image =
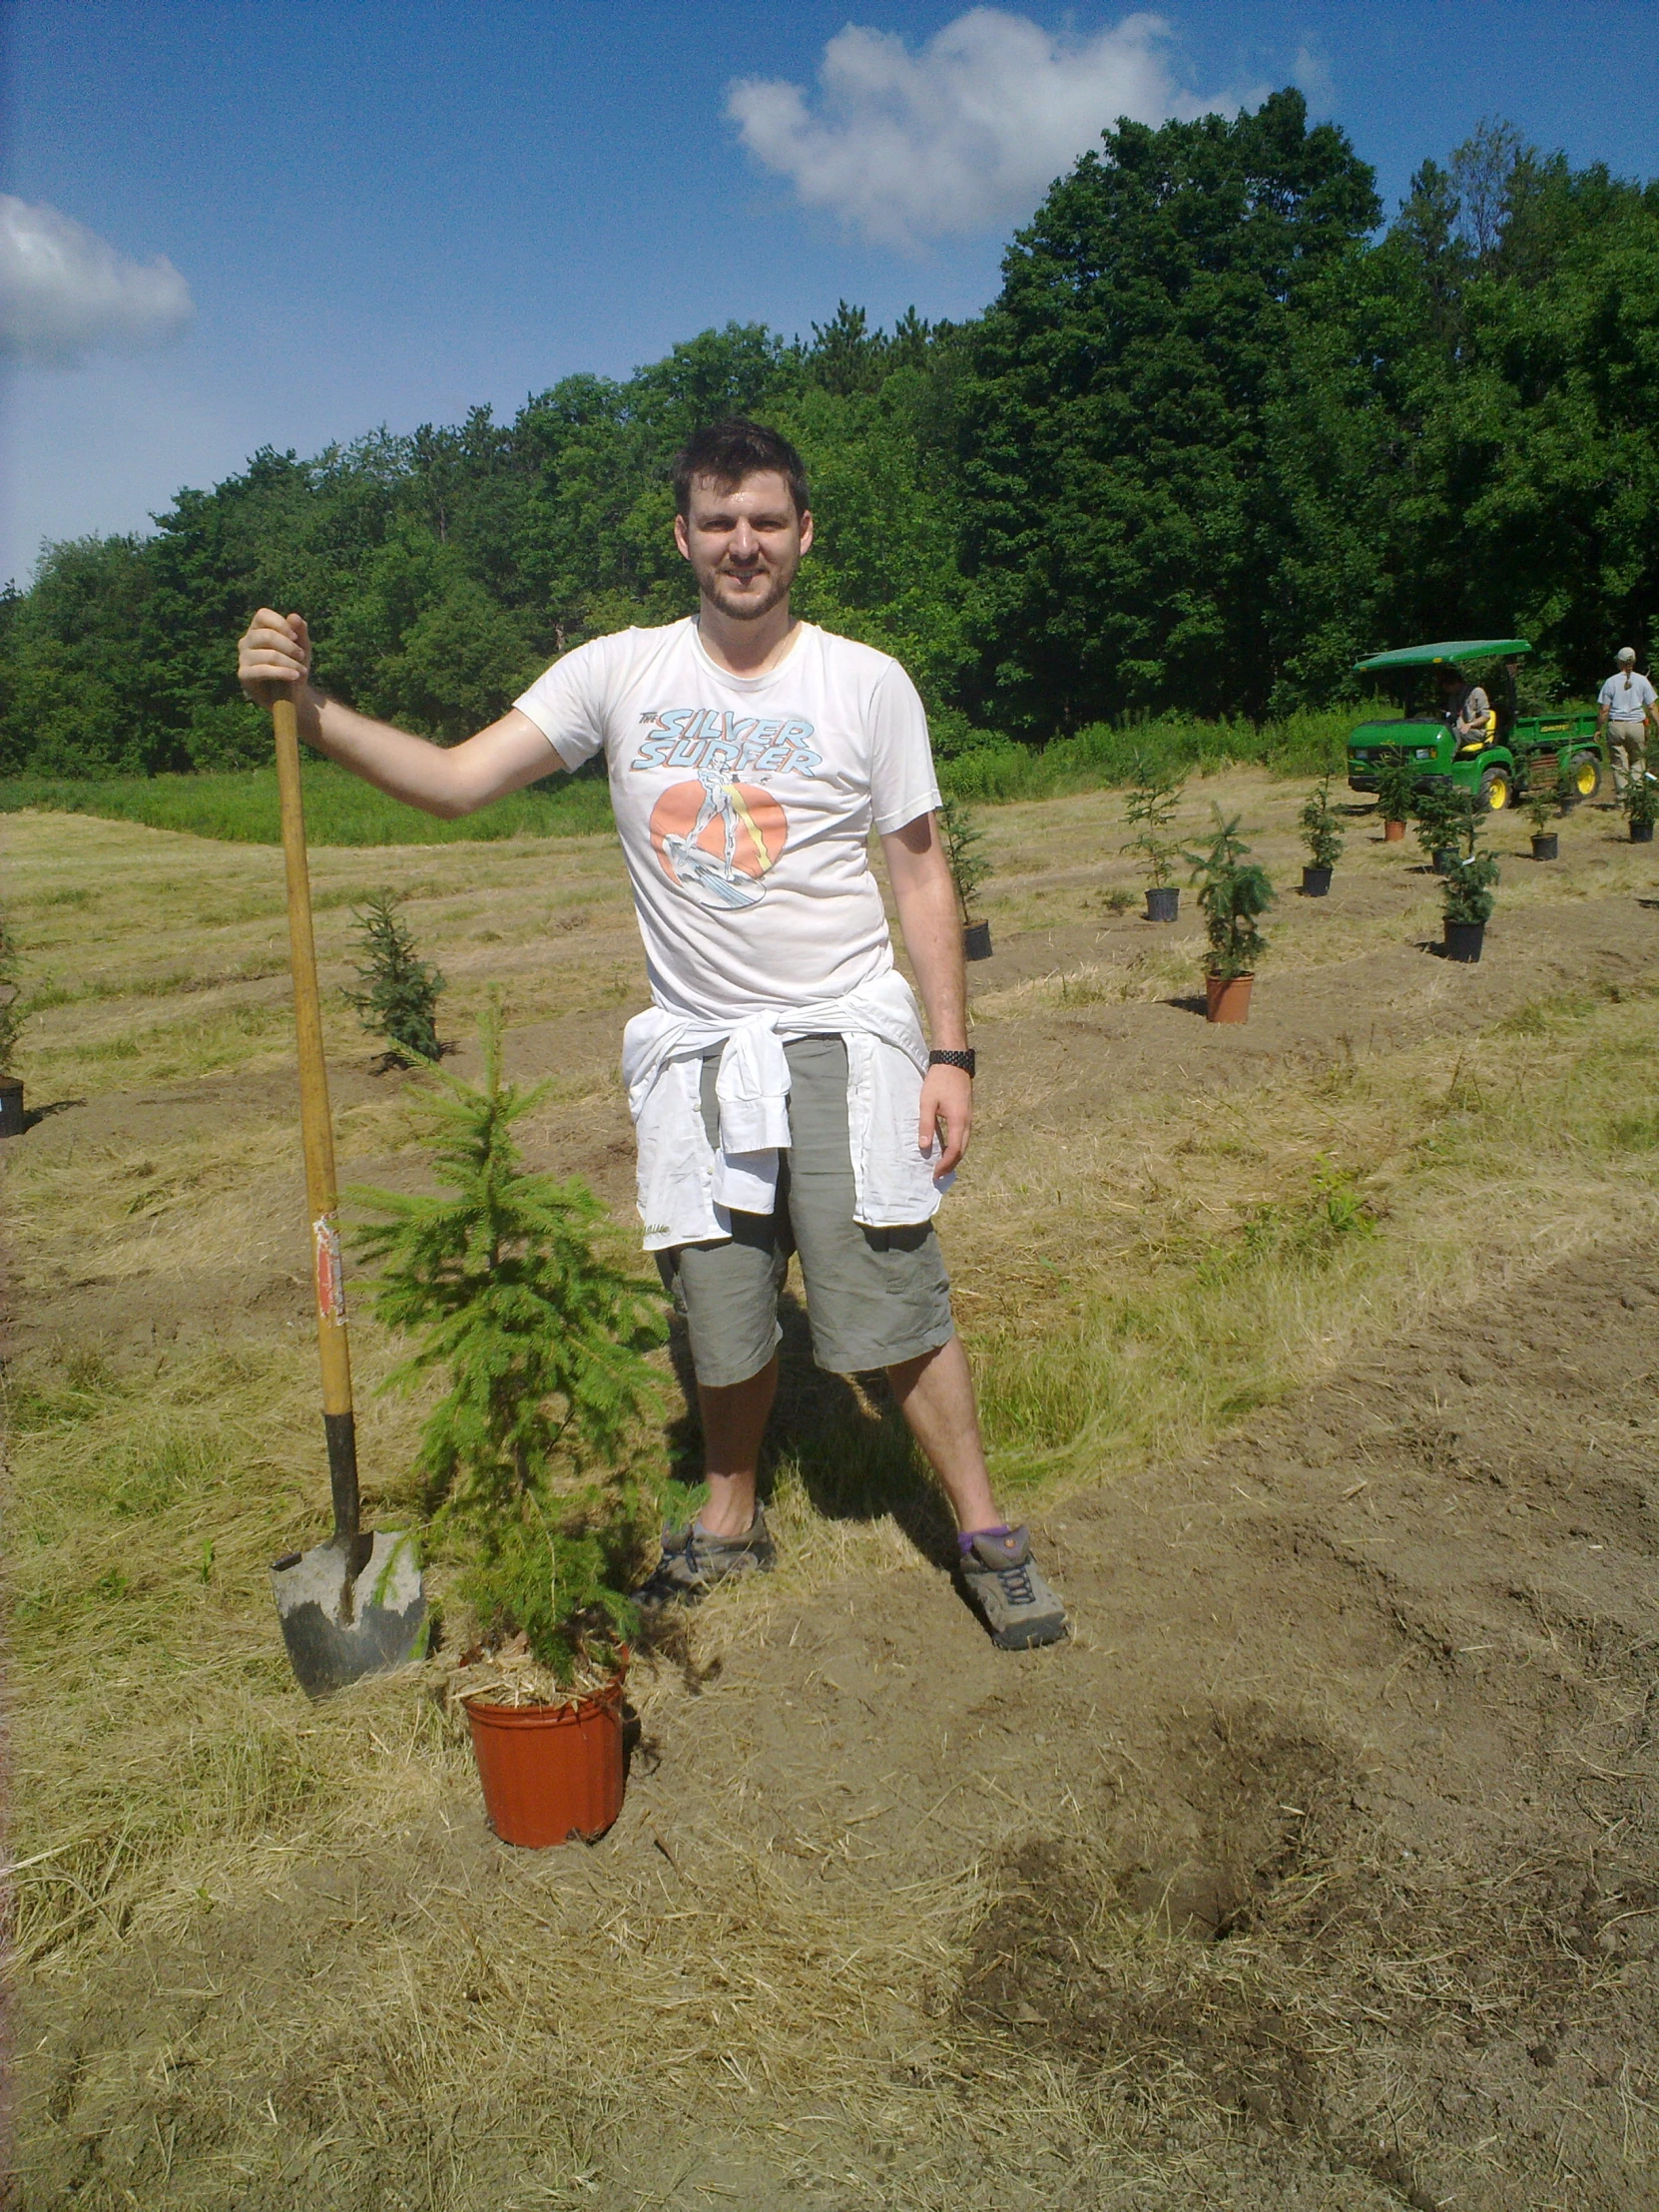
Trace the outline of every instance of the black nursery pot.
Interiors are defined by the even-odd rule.
[[[1302,890],[1305,895],[1313,897],[1323,897],[1329,894],[1334,869],[1328,866],[1324,867],[1308,864],[1303,867]]]
[[[1631,823],[1629,827],[1630,840],[1636,842],[1649,842],[1654,840],[1654,825],[1650,823]]]
[[[1453,848],[1436,848],[1433,852],[1431,858],[1432,871],[1437,875],[1444,876],[1450,874],[1456,866],[1459,857],[1457,849]]]
[[[986,959],[992,956],[992,945],[989,921],[978,921],[966,925],[964,929],[964,956],[969,961]]]
[[[1533,834],[1531,839],[1532,857],[1537,861],[1550,861],[1558,858],[1558,833],[1552,832]]]
[[[22,1135],[26,1129],[23,1082],[9,1078],[0,1078],[0,1139]]]
[[[1485,923],[1461,923],[1448,921],[1443,924],[1443,947],[1445,957],[1450,960],[1467,963],[1479,962],[1481,956]]]
[[[1180,887],[1163,887],[1149,886],[1146,891],[1146,919],[1156,922],[1173,922],[1178,918]]]

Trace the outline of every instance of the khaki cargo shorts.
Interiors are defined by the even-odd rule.
[[[791,1149],[781,1155],[777,1210],[772,1216],[733,1213],[730,1241],[679,1247],[656,1255],[665,1285],[687,1322],[697,1380],[712,1388],[741,1383],[767,1366],[782,1338],[777,1311],[792,1252],[800,1253],[816,1365],[832,1373],[855,1374],[888,1368],[937,1349],[954,1334],[946,1273],[932,1223],[880,1230],[863,1228],[853,1220],[854,1192],[846,1109],[847,1058],[838,1035],[789,1042]],[[718,1142],[717,1051],[703,1060],[702,1107],[710,1143]]]

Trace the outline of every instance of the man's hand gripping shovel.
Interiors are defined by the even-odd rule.
[[[302,1689],[315,1698],[375,1671],[397,1667],[414,1656],[424,1637],[425,1600],[412,1533],[361,1531],[348,1341],[344,1306],[332,1137],[318,999],[294,704],[286,699],[273,703],[297,1036],[301,1123],[311,1235],[325,1429],[334,1523],[330,1537],[303,1553],[288,1553],[274,1562],[271,1579],[290,1663]]]

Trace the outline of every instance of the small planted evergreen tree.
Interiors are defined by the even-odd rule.
[[[1423,852],[1431,858],[1437,852],[1473,852],[1478,805],[1475,795],[1442,780],[1424,787],[1413,799],[1414,833]]]
[[[1218,806],[1213,810],[1216,830],[1207,848],[1185,854],[1193,868],[1208,939],[1206,973],[1223,981],[1254,973],[1268,942],[1259,926],[1259,917],[1274,903],[1276,895],[1264,868],[1248,858],[1250,848],[1239,835],[1239,818],[1225,819]]]
[[[1474,851],[1461,858],[1446,877],[1442,892],[1444,919],[1449,925],[1482,925],[1489,920],[1494,906],[1494,888],[1499,879],[1498,861],[1490,852]]]
[[[1639,762],[1631,768],[1626,783],[1623,804],[1628,824],[1633,831],[1642,828],[1650,830],[1659,819],[1659,782]]]
[[[948,793],[942,798],[939,814],[940,829],[964,923],[971,923],[975,893],[992,872],[989,858],[982,850],[982,833],[965,804]]]
[[[1134,780],[1124,797],[1125,824],[1136,832],[1119,850],[1143,855],[1153,888],[1167,888],[1176,860],[1184,856],[1180,840],[1172,833],[1184,789],[1184,779],[1170,770],[1153,768],[1144,755],[1136,755],[1133,768]]]
[[[1385,822],[1405,823],[1410,819],[1415,803],[1417,774],[1415,766],[1396,748],[1380,769],[1378,775],[1379,810]]]
[[[437,1061],[441,1050],[435,1029],[436,1001],[445,986],[441,972],[419,956],[411,933],[399,910],[403,900],[391,890],[381,890],[353,913],[362,958],[353,968],[363,988],[345,993],[366,1031],[385,1037],[393,1059],[407,1065],[414,1060]]]
[[[616,1266],[602,1251],[603,1208],[586,1186],[526,1170],[512,1132],[545,1094],[503,1081],[500,1006],[492,1003],[481,1024],[485,1069],[480,1087],[442,1074],[428,1104],[431,1164],[443,1191],[426,1197],[357,1189],[347,1196],[385,1218],[356,1232],[357,1250],[380,1269],[370,1295],[377,1320],[416,1337],[414,1352],[388,1377],[388,1386],[409,1388],[438,1372],[449,1385],[424,1423],[418,1461],[436,1552],[459,1558],[458,1588],[487,1640],[524,1636],[533,1657],[567,1683],[579,1660],[612,1651],[633,1620],[628,1597],[655,1514],[655,1495],[637,1451],[636,1427],[658,1404],[659,1382],[644,1354],[664,1335],[658,1291]]]
[[[24,1024],[17,942],[4,918],[0,915],[0,1077],[12,1078],[15,1074],[14,1061]]]
[[[1309,851],[1311,866],[1321,869],[1333,869],[1342,855],[1346,839],[1340,817],[1330,801],[1331,779],[1328,773],[1306,800],[1298,818],[1303,839]]]

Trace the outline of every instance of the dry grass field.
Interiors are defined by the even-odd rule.
[[[973,970],[981,1130],[941,1223],[1003,1494],[1034,1522],[1077,1631],[1052,1651],[997,1655],[949,1588],[939,1512],[879,1391],[815,1375],[794,1314],[771,1479],[779,1573],[715,1598],[634,1669],[638,1731],[623,1818],[600,1845],[527,1855],[497,1845],[428,1666],[312,1709],[287,1675],[265,1570],[324,1525],[278,854],[77,816],[4,817],[5,910],[27,954],[29,1134],[4,1148],[12,2206],[735,2212],[1649,2212],[1659,2198],[1653,1600],[1659,1297],[1659,864],[1594,808],[1564,823],[1560,863],[1532,864],[1521,824],[1493,827],[1505,874],[1480,967],[1441,962],[1432,881],[1360,815],[1329,900],[1282,896],[1249,1027],[1212,1029],[1196,1014],[1197,928],[1146,925],[1112,793],[985,810],[995,959]],[[536,1165],[585,1176],[630,1225],[633,1151],[615,1062],[643,981],[625,882],[604,836],[314,853],[324,985],[341,984],[351,902],[391,884],[450,982],[439,1029],[466,1043],[487,987],[505,991],[510,1072],[552,1081],[527,1140]],[[408,1074],[385,1073],[334,989],[327,1018],[342,1180],[415,1185],[422,1172]],[[381,1523],[398,1518],[418,1406],[372,1394],[395,1347],[355,1323],[365,1472]],[[1297,787],[1239,770],[1192,787],[1187,821],[1241,809],[1277,881],[1295,882]]]

